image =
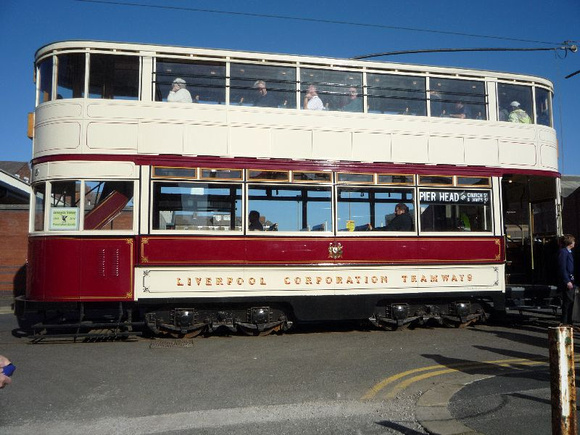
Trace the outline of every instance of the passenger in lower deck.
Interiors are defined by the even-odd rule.
[[[249,228],[248,226],[249,231],[264,231],[263,225],[260,220],[260,213],[256,210],[251,210],[249,214]]]
[[[374,230],[379,231],[413,231],[413,221],[411,216],[407,205],[403,203],[398,203],[395,207],[395,217],[386,226],[374,228]]]

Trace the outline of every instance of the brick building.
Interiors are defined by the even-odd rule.
[[[0,161],[0,240],[2,240],[2,249],[0,249],[0,297],[24,293],[25,281],[24,265],[26,264],[29,205],[29,199],[31,191],[29,183],[30,177],[30,169],[27,162],[16,162]]]

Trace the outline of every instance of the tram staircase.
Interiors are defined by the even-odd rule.
[[[546,284],[506,285],[506,315],[518,315],[522,317],[529,317],[533,316],[554,318],[560,315],[560,298],[556,286]],[[578,300],[576,306],[580,303]],[[576,298],[580,299],[577,294]]]

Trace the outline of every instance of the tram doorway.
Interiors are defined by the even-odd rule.
[[[506,281],[508,285],[522,285],[545,286],[555,284],[556,280],[555,274],[557,261],[558,245],[558,190],[557,179],[553,177],[523,175],[519,174],[507,174],[502,181],[503,207],[503,218],[506,241]]]

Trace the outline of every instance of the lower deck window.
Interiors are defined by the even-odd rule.
[[[175,182],[158,182],[153,184],[153,229],[160,230],[188,230],[209,231],[213,230],[230,231],[242,231],[242,218],[241,185],[235,184],[223,184]]]
[[[413,188],[385,188],[363,187],[338,187],[337,218],[339,231],[368,231],[372,230],[387,231],[414,231],[414,221]],[[396,210],[403,210],[402,214]],[[407,216],[399,216],[405,214]]]
[[[492,232],[491,201],[491,195],[489,190],[462,190],[422,189],[420,193],[420,213],[421,231],[446,232],[467,231]]]
[[[248,219],[248,230],[291,231],[332,231],[332,211],[331,188],[318,186],[256,186],[249,186],[248,199],[248,210],[252,218],[252,222]],[[259,218],[259,224],[254,221]]]
[[[133,183],[124,181],[85,181],[84,208],[85,212],[84,219],[84,230],[131,230],[133,227]]]

